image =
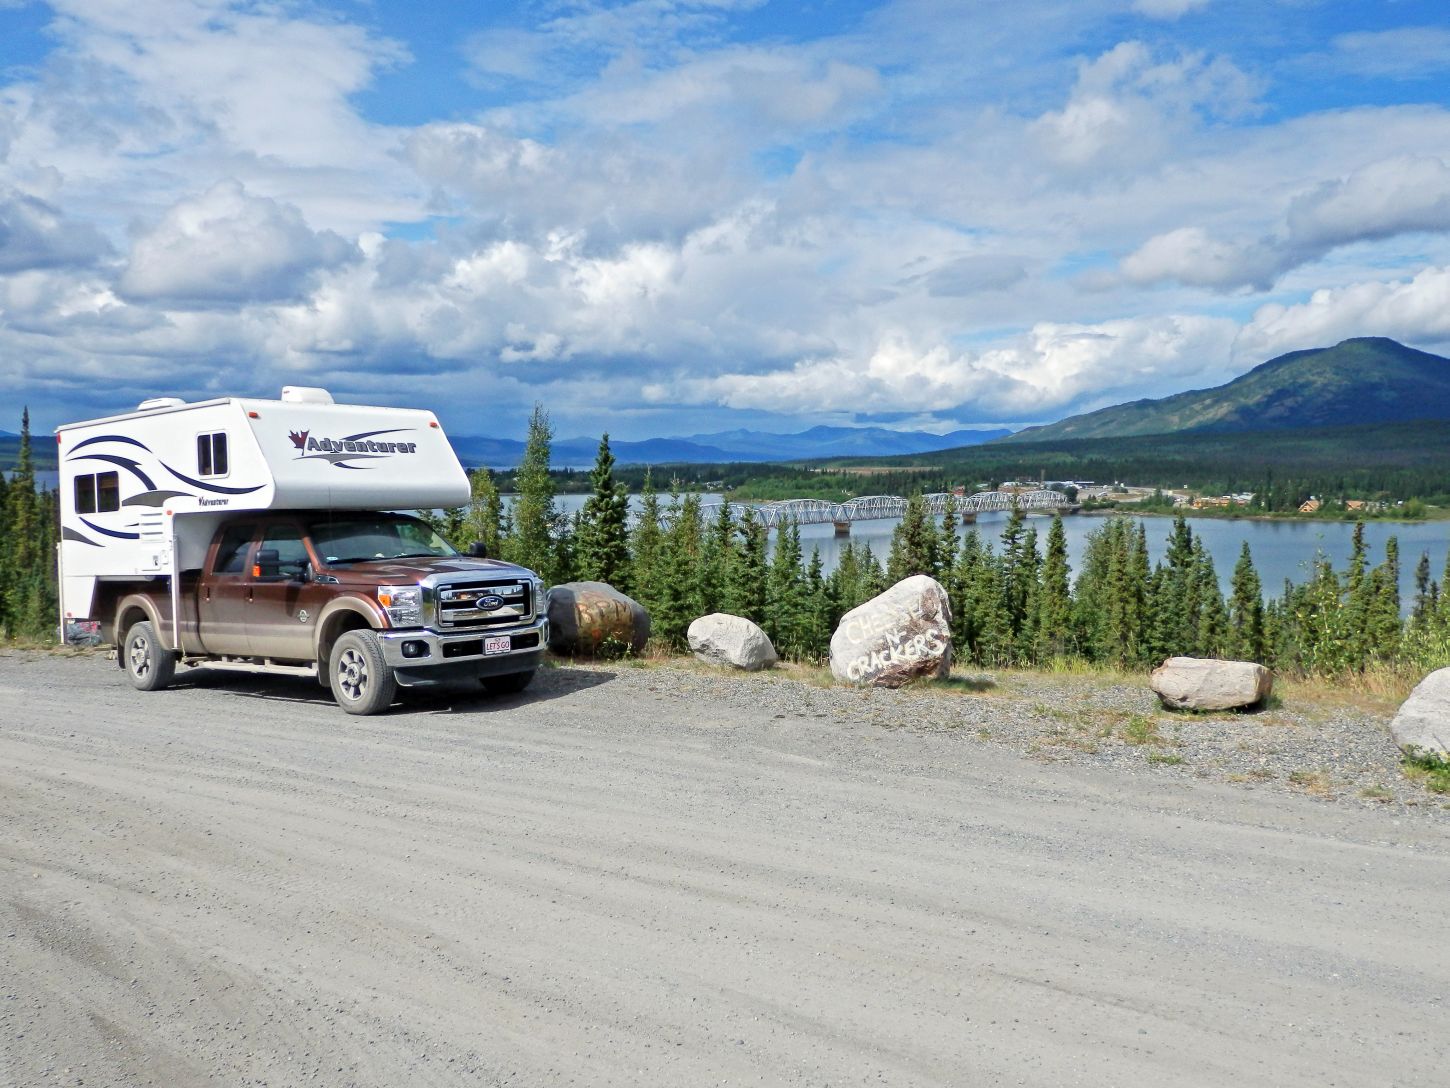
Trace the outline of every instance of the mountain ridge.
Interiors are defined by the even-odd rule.
[[[1331,347],[1299,350],[1272,358],[1221,386],[1126,402],[1037,427],[1020,430],[995,442],[1016,444],[1068,439],[1115,438],[1187,432],[1251,432],[1437,419],[1450,420],[1450,359],[1414,349],[1384,337],[1349,338]]]

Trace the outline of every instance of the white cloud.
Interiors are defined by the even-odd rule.
[[[1443,26],[1416,26],[1377,31],[1355,32],[1338,35],[1333,39],[1331,56],[1334,66],[1360,75],[1418,81],[1437,78],[1450,68],[1450,30]]]
[[[1242,359],[1260,360],[1292,350],[1330,345],[1350,337],[1378,335],[1427,346],[1450,344],[1450,266],[1425,268],[1409,280],[1359,282],[1342,287],[1315,291],[1306,302],[1292,305],[1272,304],[1260,308],[1238,336],[1234,352]]]
[[[1133,9],[1152,18],[1175,20],[1188,13],[1208,6],[1211,0],[1134,0]]]
[[[90,264],[110,250],[108,243],[89,223],[72,221],[58,208],[29,194],[0,188],[0,275],[33,269]]]
[[[209,306],[291,299],[307,291],[317,272],[356,258],[359,250],[332,231],[313,232],[296,207],[249,195],[238,182],[221,182],[200,196],[176,203],[155,226],[136,237],[129,260],[117,284],[121,294],[131,300],[159,302],[169,307]]]

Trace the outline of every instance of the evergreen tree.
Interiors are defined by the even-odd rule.
[[[756,520],[752,508],[746,507],[738,525],[738,548],[731,557],[727,575],[726,599],[728,612],[749,619],[763,627],[766,616],[766,529]]]
[[[767,575],[765,621],[762,625],[781,657],[798,658],[807,655],[806,634],[809,620],[803,575],[799,528],[791,522],[777,529],[774,553]]]
[[[1265,662],[1268,655],[1264,607],[1261,582],[1253,563],[1248,542],[1244,541],[1233,573],[1229,619],[1228,650],[1236,659]]]
[[[675,649],[684,649],[689,624],[701,615],[699,604],[699,585],[702,538],[699,496],[692,493],[681,499],[677,482],[672,490],[667,516],[669,527],[663,539],[660,567],[664,575],[658,587],[658,604],[651,614],[653,632]]]
[[[1422,632],[1427,629],[1434,611],[1434,601],[1432,595],[1431,566],[1428,551],[1423,551],[1416,566],[1415,579],[1415,593],[1411,617],[1411,626],[1417,632]]]
[[[733,555],[734,524],[729,503],[722,500],[711,524],[707,527],[703,543],[700,582],[702,615],[724,611],[727,597],[730,565]]]
[[[1070,570],[1068,561],[1065,529],[1060,515],[1055,515],[1050,528],[1041,575],[1041,589],[1037,599],[1036,634],[1036,655],[1039,659],[1060,657],[1067,653],[1071,644],[1071,617]]]
[[[478,542],[482,544],[487,555],[496,557],[500,555],[504,533],[504,515],[503,500],[490,469],[483,467],[470,472],[470,501],[464,512],[462,535],[467,543]]]
[[[838,618],[826,580],[823,575],[823,562],[817,546],[813,551],[805,575],[806,619],[804,627],[803,656],[813,660],[822,660],[828,655],[830,643]]]
[[[914,575],[924,574],[934,578],[938,576],[938,561],[936,532],[920,492],[914,492],[908,499],[906,509],[901,520],[894,530],[887,566],[887,576],[891,584]]]
[[[652,481],[651,473],[646,470],[642,488],[640,509],[633,536],[632,547],[632,564],[627,581],[631,588],[631,595],[652,613],[659,607],[664,573],[661,566],[663,543],[659,498]]]
[[[606,432],[601,439],[591,477],[591,493],[581,511],[575,536],[575,565],[582,579],[604,582],[625,593],[629,592],[628,490],[626,486],[614,478],[615,460],[610,449],[609,437]]]
[[[524,455],[515,476],[516,497],[514,502],[512,534],[505,542],[503,552],[506,559],[534,569],[548,582],[555,583],[567,573],[561,569],[556,539],[562,535],[562,526],[554,504],[555,486],[549,471],[553,431],[548,416],[541,404],[536,403],[530,420]]]
[[[1202,657],[1218,657],[1222,655],[1228,634],[1228,617],[1212,559],[1199,537],[1194,543],[1194,581],[1193,594],[1197,610],[1198,620],[1195,642],[1195,652]]]

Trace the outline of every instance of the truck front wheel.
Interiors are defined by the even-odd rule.
[[[338,705],[349,714],[369,715],[383,712],[393,703],[397,689],[396,677],[384,659],[375,633],[370,630],[359,629],[346,632],[337,639],[328,664],[331,690]]]
[[[132,625],[126,634],[122,651],[124,665],[128,678],[135,688],[145,691],[159,690],[168,686],[174,676],[176,663],[175,656],[161,645],[152,623],[147,620]]]

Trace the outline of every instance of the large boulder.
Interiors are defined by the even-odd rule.
[[[547,595],[547,616],[550,627],[549,647],[552,652],[565,656],[609,656],[642,651],[649,637],[651,625],[649,614],[641,604],[606,583],[587,581],[567,583],[549,588]]]
[[[773,666],[779,660],[770,639],[760,627],[748,619],[723,613],[715,613],[693,620],[687,632],[688,643],[696,658],[711,665],[731,667],[748,671],[755,671]]]
[[[1450,762],[1450,667],[1429,673],[1416,687],[1400,708],[1391,724],[1391,732],[1395,742],[1405,754],[1414,758],[1429,758]]]
[[[1262,703],[1272,691],[1272,673],[1265,667],[1253,662],[1183,657],[1171,657],[1152,672],[1151,686],[1165,706],[1178,709],[1213,711],[1242,708]]]
[[[832,637],[830,649],[830,670],[839,680],[894,689],[918,678],[945,678],[951,667],[950,605],[946,591],[936,580],[924,575],[915,575],[901,581],[873,599],[846,613]]]

